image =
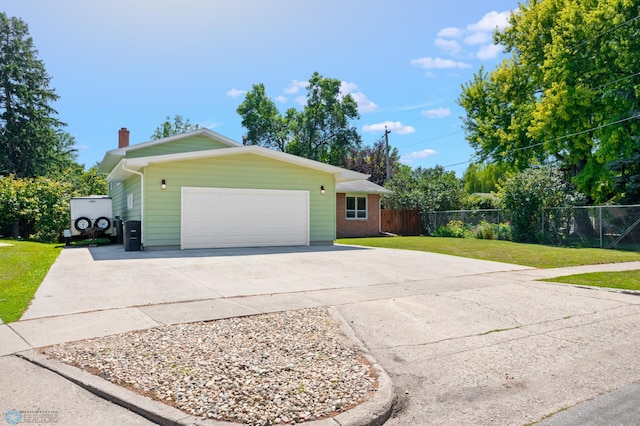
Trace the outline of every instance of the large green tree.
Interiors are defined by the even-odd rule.
[[[465,191],[469,194],[480,193],[489,193],[497,191],[500,180],[503,179],[508,171],[508,166],[504,164],[492,163],[482,164],[484,163],[471,163],[465,171],[463,177]]]
[[[566,172],[574,186],[597,202],[607,201],[615,196],[615,168],[607,167],[609,163],[632,155],[634,145],[631,137],[639,131],[640,100],[638,86],[640,82],[640,24],[637,0],[529,0],[512,13],[509,27],[495,34],[495,40],[511,55],[494,70],[488,73],[481,69],[470,82],[463,85],[459,103],[466,111],[464,122],[467,138],[481,160],[508,163],[517,170],[523,170],[533,164],[555,163]]]
[[[248,131],[245,143],[269,147],[307,158],[339,166],[343,166],[351,150],[360,148],[361,138],[353,123],[359,116],[356,102],[350,94],[344,95],[340,92],[341,80],[326,78],[315,72],[311,77],[307,86],[306,103],[302,110],[288,109],[283,116],[274,104],[266,95],[264,85],[260,84],[254,85],[237,111],[242,118],[242,124]]]
[[[418,167],[414,170],[407,166],[401,166],[397,174],[384,186],[394,192],[390,194],[383,194],[382,202],[385,209],[415,209],[425,212],[461,209],[464,194],[462,182],[453,171],[446,171],[440,166],[429,168]]]
[[[29,35],[27,24],[19,18],[9,17],[4,13],[0,13],[0,174],[13,174],[20,177],[40,176],[47,173],[56,155],[57,130],[62,124],[55,116],[56,112],[51,105],[58,97],[49,85],[51,78],[47,73],[43,62],[37,58],[37,53],[32,39]]]
[[[348,169],[371,175],[369,180],[381,186],[387,181],[386,164],[386,158],[387,154],[386,143],[384,140],[380,139],[371,146],[368,145],[358,149],[352,149],[345,160],[344,166]],[[389,149],[389,159],[390,177],[395,176],[399,171],[402,166],[398,149],[394,147]]]
[[[253,85],[251,92],[247,93],[244,101],[237,109],[238,114],[242,117],[242,126],[247,129],[247,133],[246,138],[242,141],[247,145],[257,145],[274,149],[284,152],[291,137],[291,131],[288,125],[288,118],[294,114],[293,110],[286,116],[282,116],[274,102],[266,94],[264,83]]]
[[[189,119],[185,119],[180,115],[175,115],[172,121],[171,116],[166,116],[166,120],[156,128],[151,136],[151,140],[161,139],[175,135],[184,133],[199,129],[201,127],[197,124],[192,124]]]

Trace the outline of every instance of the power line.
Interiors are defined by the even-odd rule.
[[[447,137],[458,134],[463,133],[463,131],[461,130],[455,132],[443,135],[438,136],[415,143],[404,145],[403,144],[403,148],[406,147],[418,145],[422,144]]]
[[[522,151],[528,149],[534,148],[545,144],[572,137],[598,130],[614,125],[629,121],[633,119],[640,118],[640,114],[637,114],[609,123],[598,126],[585,130],[557,137],[552,139],[537,143],[531,144],[527,146],[516,148],[504,152],[503,155],[507,155],[516,152]],[[468,160],[461,162],[455,163],[443,166],[443,168],[447,168],[470,163],[474,160]]]
[[[640,72],[636,72],[636,73],[623,77],[617,79],[613,81],[607,83],[594,89],[594,91],[598,91],[602,90],[611,85],[634,77],[640,75]]]
[[[585,40],[582,41],[575,46],[575,48],[581,47],[601,37],[622,27],[636,20],[640,19],[640,15],[637,16],[619,24],[589,39]]]

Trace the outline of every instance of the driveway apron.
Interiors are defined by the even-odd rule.
[[[138,252],[124,252],[120,246],[65,249],[44,280],[23,319],[9,327],[32,347],[172,323],[212,319],[318,306],[335,306],[370,352],[390,374],[398,395],[397,410],[388,424],[526,424],[615,389],[640,381],[640,298],[635,295],[534,281],[538,277],[554,276],[551,271],[421,252],[341,246],[323,247]],[[587,268],[572,268],[554,272],[555,276],[591,270]],[[638,262],[612,269],[640,269]]]

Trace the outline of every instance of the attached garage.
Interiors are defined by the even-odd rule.
[[[98,172],[107,174],[109,193],[113,201],[113,216],[123,221],[139,221],[141,225],[139,241],[142,250],[277,246],[299,246],[332,244],[336,236],[336,187],[337,183],[366,179],[368,175],[255,145],[244,145],[209,130],[204,129],[129,146],[127,129],[122,128],[119,133],[119,148],[106,152]]]
[[[232,188],[182,187],[181,200],[181,249],[242,247],[309,245],[309,192],[296,190],[237,189]]]

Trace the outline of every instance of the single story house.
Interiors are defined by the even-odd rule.
[[[106,174],[113,207],[113,217],[126,221],[140,221],[140,242],[145,249],[164,248],[206,248],[332,244],[336,237],[337,221],[341,224],[340,236],[351,234],[343,228],[344,222],[358,223],[357,235],[362,235],[364,223],[379,220],[379,189],[368,195],[367,188],[376,189],[365,184],[368,175],[258,146],[246,146],[210,130],[204,129],[129,146],[129,131],[123,127],[119,132],[117,148],[106,153],[98,169],[99,173]],[[336,221],[337,199],[344,200],[340,219]],[[337,186],[349,183],[353,185],[345,187],[345,192],[336,197]]]
[[[378,236],[381,232],[381,212],[380,199],[382,194],[393,192],[368,180],[358,180],[338,182],[336,185],[336,232],[337,238]]]

